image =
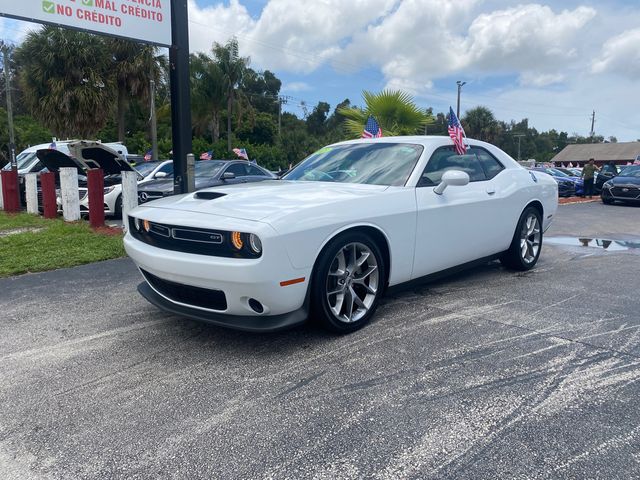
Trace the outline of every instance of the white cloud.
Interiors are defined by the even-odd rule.
[[[577,57],[577,35],[596,14],[594,9],[586,7],[579,7],[572,11],[564,10],[558,14],[554,13],[550,7],[536,4],[530,4],[479,15],[471,24],[465,44],[468,65],[480,70],[489,71],[493,73],[497,70],[511,72],[529,68],[533,65],[545,70],[562,66],[568,60]]]
[[[284,84],[282,87],[282,91],[287,92],[296,92],[307,91],[312,90],[312,87],[308,84],[304,82],[292,82],[290,83]]]
[[[198,6],[195,0],[188,0],[188,6],[190,51],[195,52],[210,52],[213,42],[224,43],[234,35],[241,36],[245,34],[255,27],[255,23],[244,6],[240,4],[239,0],[231,0],[228,7],[221,3],[212,6],[204,7]],[[246,55],[247,46],[240,41],[241,55]]]
[[[553,73],[547,74],[529,71],[524,71],[520,76],[519,81],[522,86],[544,87],[555,84],[562,83],[566,79],[566,75],[559,73]]]
[[[606,41],[602,49],[602,53],[592,64],[592,72],[597,73],[610,72],[619,73],[629,77],[637,79],[640,74],[640,29],[636,29],[627,31]]]

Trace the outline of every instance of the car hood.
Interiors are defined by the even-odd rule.
[[[79,174],[84,175],[84,165],[80,162],[57,150],[53,149],[43,149],[37,150],[36,154],[38,158],[47,169],[51,172],[58,172],[60,168],[67,167],[76,168]]]
[[[272,180],[260,182],[247,183],[209,188],[193,193],[159,199],[147,204],[150,208],[163,208],[224,216],[241,219],[258,221],[278,217],[307,208],[317,207],[380,194],[390,187],[384,186],[337,183]]]
[[[81,141],[70,143],[68,146],[72,156],[84,163],[87,168],[98,168],[102,169],[105,176],[118,174],[122,171],[133,171],[133,169],[122,155],[111,148],[99,142],[91,141]]]
[[[138,191],[147,191],[162,192],[165,194],[171,194],[174,189],[173,176],[165,178],[146,182],[138,186]],[[213,178],[201,177],[196,177],[195,183],[196,190],[207,188],[222,182]]]
[[[621,176],[619,175],[613,178],[607,181],[610,182],[614,185],[636,185],[640,186],[640,177],[630,176]]]
[[[98,168],[102,169],[105,176],[120,174],[121,171],[132,171],[132,168],[121,155],[112,149],[98,142],[84,141],[71,143],[68,145],[71,155],[67,155],[56,149],[45,149],[37,150],[36,155],[49,171],[57,172],[62,167],[71,167],[76,168],[80,174],[84,174],[87,169]]]

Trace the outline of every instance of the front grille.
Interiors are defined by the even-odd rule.
[[[162,198],[165,194],[161,191],[143,191],[138,194],[138,197],[139,203],[144,203],[157,199]]]
[[[205,229],[148,222],[148,232],[144,227],[143,220],[138,220],[137,226],[135,217],[129,217],[129,230],[132,236],[142,242],[158,248],[186,253],[233,258],[257,258],[261,256],[250,250],[246,241],[244,248],[239,251],[231,247],[231,232],[226,231]]]
[[[84,198],[87,194],[88,190],[86,189],[80,188],[78,191],[79,196],[79,200],[83,200]]]
[[[640,189],[633,187],[615,187],[611,189],[611,194],[616,197],[633,199],[637,198],[640,194]]]
[[[192,306],[213,310],[223,311],[227,309],[226,295],[223,291],[201,288],[177,283],[162,279],[142,269],[140,269],[146,281],[158,292],[172,301]]]

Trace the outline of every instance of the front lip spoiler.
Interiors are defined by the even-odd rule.
[[[202,310],[176,304],[167,300],[152,289],[146,281],[140,283],[137,288],[139,293],[151,303],[161,309],[187,318],[241,331],[252,332],[272,332],[284,330],[303,323],[308,319],[308,313],[307,301],[301,308],[285,314],[269,316],[243,316],[224,314]]]

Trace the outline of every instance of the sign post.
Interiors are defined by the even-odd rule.
[[[170,81],[172,133],[174,176],[174,193],[178,194],[188,192],[187,177],[187,168],[186,155],[192,151],[191,122],[190,89],[189,68],[189,48],[187,0],[172,0],[172,20],[171,24],[172,36],[172,45],[169,52],[170,68]]]

